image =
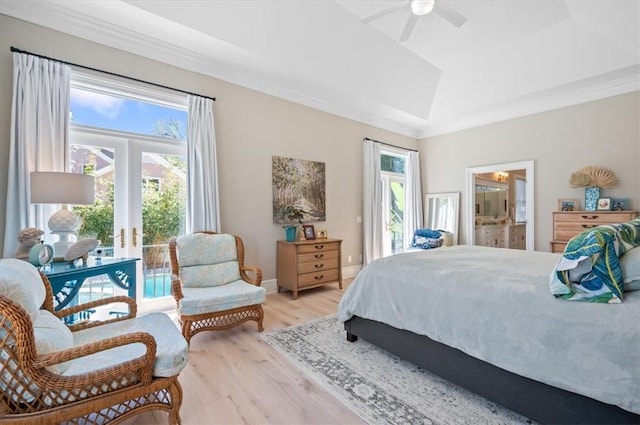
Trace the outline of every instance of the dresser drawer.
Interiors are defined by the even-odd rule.
[[[555,214],[554,219],[556,223],[572,223],[593,224],[598,225],[602,224],[621,223],[631,220],[633,215],[628,212],[617,212],[605,213],[594,211],[596,212],[583,212],[568,214],[569,213]]]
[[[307,244],[303,244],[298,247],[298,254],[312,253],[324,251],[331,251],[335,250],[335,251],[339,250],[340,242],[316,242],[318,243]]]
[[[338,269],[329,270],[318,272],[304,274],[299,276],[298,282],[298,286],[302,287],[322,284],[328,282],[333,282],[339,279]]]
[[[337,259],[339,256],[339,250],[332,250],[330,251],[322,251],[313,253],[305,254],[300,254],[297,256],[298,260],[298,263],[302,263],[313,262],[322,260]]]
[[[301,274],[322,271],[330,269],[337,269],[338,265],[338,259],[337,258],[328,260],[302,263],[298,263],[298,273]]]

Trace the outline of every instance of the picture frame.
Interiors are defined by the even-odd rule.
[[[611,198],[606,197],[608,198],[599,198],[597,202],[596,209],[599,211],[607,211],[611,210],[612,202]]]
[[[317,239],[326,239],[328,238],[328,234],[327,230],[321,229],[323,230],[318,230],[317,235]]]
[[[629,199],[627,198],[613,198],[611,201],[611,210],[616,211],[625,211],[629,209]]]
[[[303,229],[303,233],[306,240],[312,240],[316,239],[315,230],[314,225],[304,225],[303,223],[302,227]]]
[[[579,199],[571,198],[573,199],[562,198],[564,199],[558,199],[557,204],[558,211],[578,211],[579,209]]]

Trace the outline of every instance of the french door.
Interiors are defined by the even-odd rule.
[[[382,173],[382,195],[383,242],[383,256],[387,256],[403,252],[405,244],[404,237],[405,186],[405,179],[404,175],[394,175],[390,173]]]
[[[170,276],[168,252],[168,243],[171,238],[184,233],[186,198],[186,142],[78,127],[72,127],[70,134],[70,161],[73,172],[82,172],[95,175],[96,203],[83,210],[83,223],[80,237],[93,237],[100,240],[103,255],[118,257],[136,257],[142,259],[138,263],[136,281],[136,299],[139,311],[145,311],[170,308],[176,305],[170,293]],[[112,295],[96,290],[96,297]],[[110,291],[107,284],[102,291]],[[115,293],[121,293],[117,287]]]

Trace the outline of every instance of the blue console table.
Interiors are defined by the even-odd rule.
[[[59,310],[70,304],[77,296],[84,282],[87,278],[106,274],[115,285],[128,291],[128,296],[135,299],[136,291],[136,263],[140,258],[89,257],[86,265],[64,262],[56,262],[44,267],[42,271],[48,278],[52,286],[55,310]]]

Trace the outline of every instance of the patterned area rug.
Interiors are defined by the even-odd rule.
[[[453,384],[360,339],[354,343],[347,342],[345,332],[333,315],[310,322],[262,335],[263,339],[287,358],[312,379],[370,424],[443,424],[452,425],[461,424],[532,424],[528,419]]]

